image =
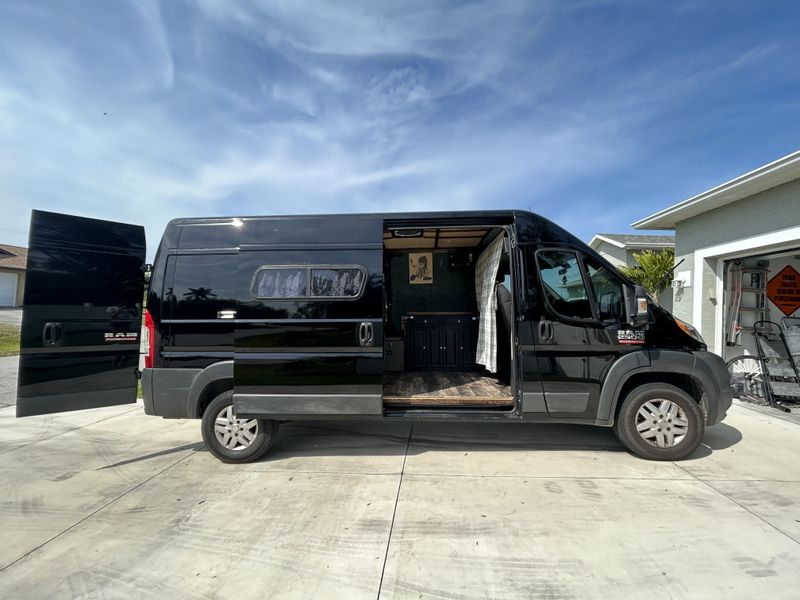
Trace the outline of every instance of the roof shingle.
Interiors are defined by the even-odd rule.
[[[27,248],[4,244],[0,244],[0,267],[14,269],[25,270],[27,261]]]

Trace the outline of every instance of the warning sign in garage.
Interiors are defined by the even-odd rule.
[[[785,315],[789,316],[797,310],[800,306],[800,273],[791,266],[787,266],[768,282],[767,291],[767,296]]]

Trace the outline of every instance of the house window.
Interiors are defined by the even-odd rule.
[[[362,294],[366,280],[366,270],[360,265],[309,265],[307,266],[262,266],[256,271],[251,288],[252,296],[261,299],[318,299],[337,300],[356,299]]]

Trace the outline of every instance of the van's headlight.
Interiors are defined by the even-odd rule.
[[[692,338],[702,344],[706,344],[705,343],[702,337],[695,327],[690,324],[683,321],[675,317],[673,317],[675,321],[679,328]]]

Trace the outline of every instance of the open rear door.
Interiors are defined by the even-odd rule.
[[[17,417],[115,405],[135,402],[144,280],[145,240],[144,227],[33,210],[32,214],[23,309],[17,400]]]

